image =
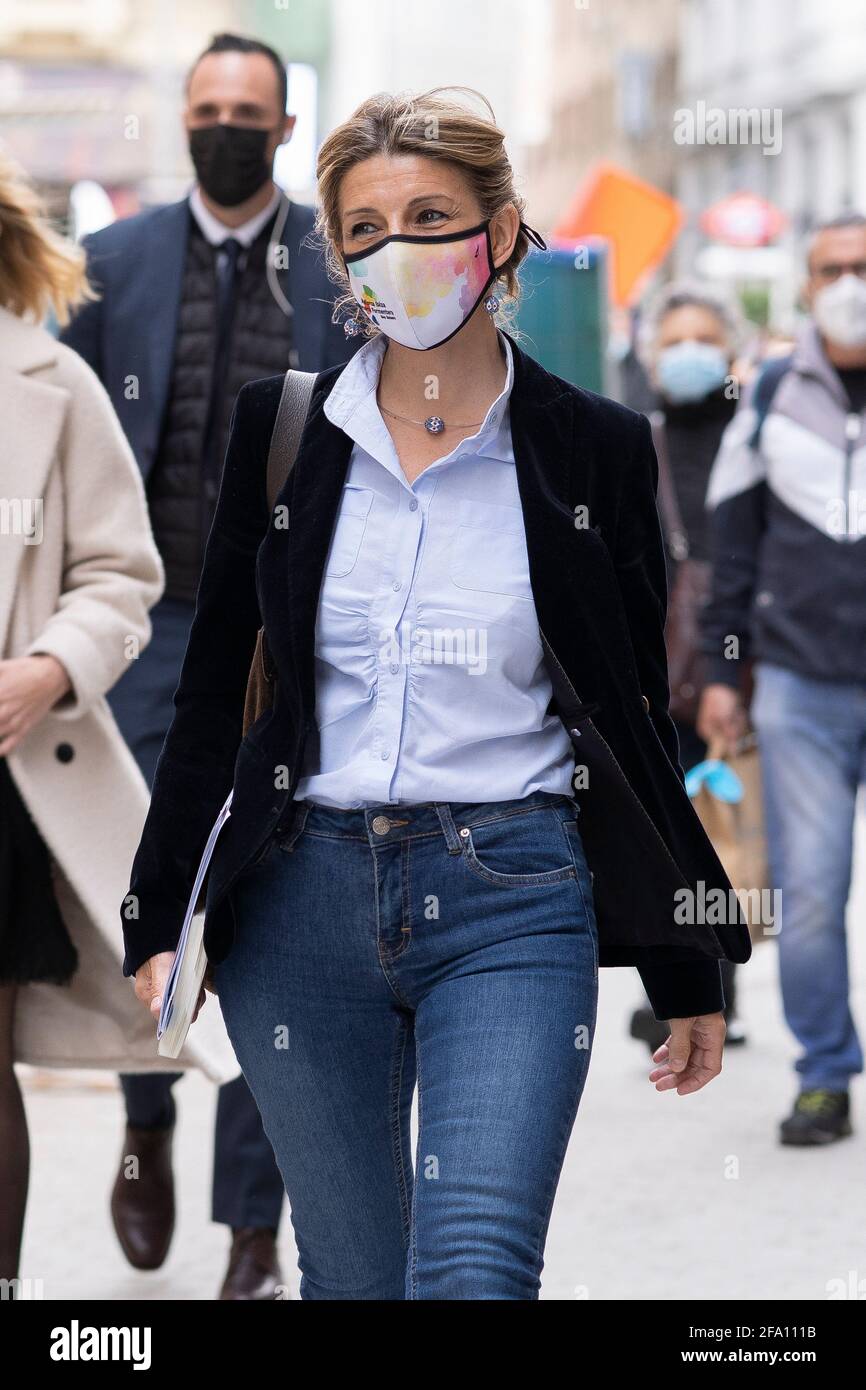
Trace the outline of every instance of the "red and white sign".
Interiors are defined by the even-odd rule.
[[[700,228],[714,240],[728,245],[747,247],[764,246],[775,240],[787,225],[787,219],[781,211],[768,201],[756,195],[744,192],[730,196],[710,206],[700,217]]]

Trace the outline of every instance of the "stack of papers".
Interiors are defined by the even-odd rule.
[[[196,907],[220,831],[230,815],[232,796],[230,792],[210,832],[193,885],[173,963],[164,993],[157,1029],[159,1055],[175,1058],[179,1055],[187,1036],[203,984],[207,963],[203,940],[204,930],[204,912],[196,913]]]

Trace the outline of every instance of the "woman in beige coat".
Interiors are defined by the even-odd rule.
[[[62,323],[72,305],[88,294],[80,254],[41,222],[32,192],[16,170],[0,159],[0,586],[0,1179],[0,1278],[15,1278],[28,1182],[28,1141],[23,1102],[12,1064],[17,1059],[44,1066],[96,1067],[130,1071],[178,1067],[178,1060],[157,1058],[152,1027],[121,974],[116,912],[148,806],[147,788],[103,698],[150,638],[148,611],[162,591],[162,568],[151,536],[140,475],[104,389],[85,362],[36,324],[50,305]],[[217,1015],[179,1064],[201,1065],[218,1081],[238,1071]]]

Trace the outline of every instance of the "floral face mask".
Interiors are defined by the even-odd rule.
[[[493,262],[489,221],[477,227],[440,236],[388,236],[366,251],[343,257],[352,291],[371,324],[402,345],[423,350],[446,343],[473,314],[496,274]]]
[[[392,234],[365,251],[343,257],[353,295],[372,324],[401,345],[421,351],[436,347],[449,340],[468,321],[496,276],[488,221],[470,229],[442,235]],[[536,232],[523,228],[530,235],[543,245]]]

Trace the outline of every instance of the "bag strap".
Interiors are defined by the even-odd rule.
[[[284,485],[295,463],[312,393],[318,373],[288,370],[285,375],[282,391],[271,439],[267,463],[266,486],[269,512],[273,511],[277,496]]]
[[[756,383],[752,403],[755,414],[755,422],[752,434],[749,440],[749,447],[756,451],[760,451],[762,430],[772,405],[774,397],[782,380],[791,368],[793,363],[793,353],[778,357],[767,359],[761,368]]]
[[[678,563],[688,558],[690,547],[679,506],[669,455],[665,416],[662,411],[656,410],[651,413],[649,417],[653,441],[659,465],[658,488],[658,501],[668,550],[672,559]]]

